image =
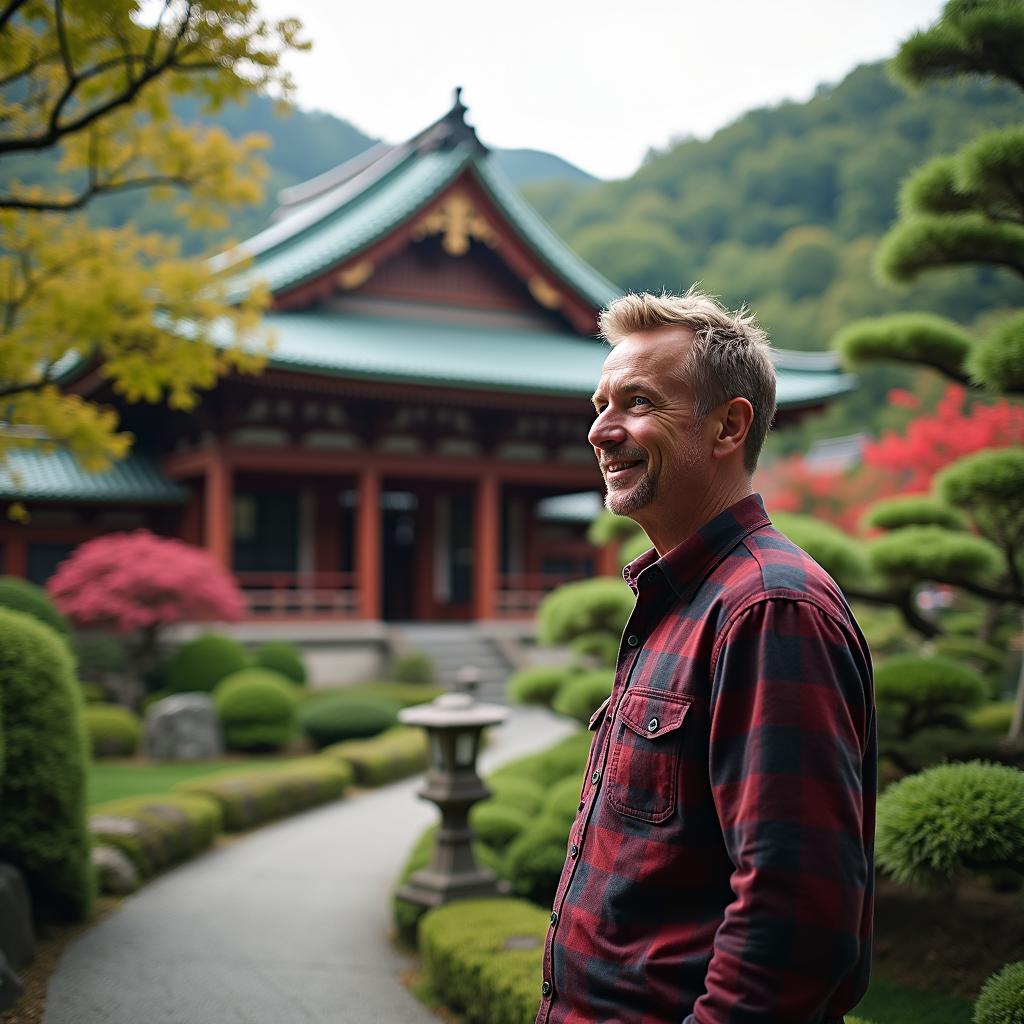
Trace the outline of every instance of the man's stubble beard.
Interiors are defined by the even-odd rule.
[[[633,487],[623,491],[615,491],[606,485],[605,507],[614,514],[622,516],[629,516],[650,503],[655,495],[655,483],[646,469],[641,478]]]

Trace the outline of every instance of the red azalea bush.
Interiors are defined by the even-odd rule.
[[[232,621],[241,618],[245,601],[234,579],[207,551],[174,539],[160,538],[145,529],[127,533],[106,535],[80,545],[48,581],[47,589],[60,611],[79,628],[94,628],[122,634],[148,630],[183,621]]]

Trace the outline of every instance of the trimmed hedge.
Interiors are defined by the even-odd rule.
[[[299,649],[293,645],[285,642],[268,642],[260,647],[255,653],[254,659],[256,666],[274,671],[300,686],[305,684],[307,677],[306,667]]]
[[[178,792],[204,796],[218,803],[223,814],[224,828],[228,831],[241,831],[270,820],[339,798],[353,781],[353,771],[347,764],[320,757],[310,757],[291,762],[283,766],[259,771],[248,770],[237,774],[221,774],[189,780],[175,787]]]
[[[566,859],[570,826],[545,816],[529,824],[511,843],[505,853],[503,862],[504,872],[515,894],[542,906],[551,906]]]
[[[393,669],[394,679],[399,682],[413,684],[433,684],[436,680],[436,671],[433,661],[425,654],[421,652],[411,652],[396,660]]]
[[[567,584],[558,588],[543,599],[537,611],[538,641],[545,646],[567,644],[578,637],[599,632],[620,635],[634,605],[634,593],[618,578],[597,578]]]
[[[223,822],[221,810],[216,802],[203,796],[179,794],[125,798],[97,805],[91,811],[89,821],[90,832],[97,844],[117,847],[129,857],[144,879],[173,864],[196,855],[210,846],[221,830]]]
[[[228,676],[218,683],[213,695],[216,710],[223,727],[226,746],[231,750],[259,752],[277,750],[286,745],[294,731],[298,696],[295,686],[282,676],[265,669],[246,669]]]
[[[392,701],[383,698],[353,697],[340,692],[331,699],[304,703],[298,713],[299,727],[318,749],[345,741],[376,736],[397,724],[399,707]]]
[[[578,812],[578,808],[583,782],[582,775],[570,774],[551,787],[546,794],[543,809],[543,817],[557,823],[564,828],[566,837]]]
[[[974,1024],[1018,1024],[1024,1020],[1024,962],[1016,962],[1007,965],[988,979],[984,984],[974,1007],[973,1020]]]
[[[506,684],[506,691],[511,701],[517,704],[531,704],[550,706],[558,692],[570,677],[570,670],[563,666],[551,666],[543,665],[525,668],[510,676]]]
[[[163,689],[170,693],[191,692],[212,692],[222,680],[251,666],[251,659],[241,644],[229,637],[214,633],[205,633],[179,647],[166,663],[163,670],[164,682]]]
[[[1006,766],[977,761],[960,764],[941,765],[906,778],[886,789],[877,806],[876,855],[878,866],[899,881],[922,886],[949,886],[964,870],[1024,869],[1024,771]]]
[[[509,778],[526,779],[545,789],[569,775],[576,774],[581,780],[589,753],[592,736],[587,730],[580,730],[559,741],[546,750],[517,759],[500,767],[487,778],[487,785],[501,785],[502,781]]]
[[[520,809],[493,799],[487,799],[470,808],[469,822],[481,842],[497,852],[501,852],[526,828],[530,820],[529,815]]]
[[[321,756],[346,763],[351,767],[356,782],[363,786],[377,786],[424,771],[429,763],[429,747],[425,731],[417,727],[397,725],[370,739],[346,741],[328,746],[321,752]]]
[[[468,1024],[524,1024],[534,1018],[540,999],[542,954],[548,923],[548,912],[514,898],[461,901],[432,910],[420,922],[419,942],[426,979],[434,991],[443,995],[446,1002],[463,1014]]]
[[[928,708],[956,711],[981,705],[989,693],[984,679],[965,665],[940,657],[923,658],[909,655],[889,658],[875,667],[875,695],[880,707],[887,705],[904,706],[913,705],[921,708],[923,715]]]
[[[586,725],[594,713],[611,693],[614,677],[612,669],[598,669],[580,674],[568,680],[555,697],[552,706],[554,711],[575,719]]]
[[[304,692],[300,695],[305,706],[331,700],[336,696],[343,695],[353,699],[366,697],[390,701],[402,707],[414,706],[427,703],[446,692],[443,688],[419,683],[407,683],[392,681],[376,681],[367,683],[329,687]]]
[[[582,635],[576,638],[570,644],[572,651],[587,662],[591,662],[601,666],[614,667],[617,660],[620,644],[620,636],[610,632],[599,632]]]
[[[89,915],[95,894],[85,808],[88,750],[82,714],[82,699],[67,644],[53,630],[28,614],[1,608],[0,613],[0,720],[3,728],[4,766],[0,784],[0,860],[12,863],[24,873],[36,914],[42,918],[81,919]]]
[[[10,576],[0,576],[0,607],[26,614],[54,630],[64,641],[70,641],[72,632],[69,622],[56,606],[46,591],[42,587],[21,578]]]
[[[530,816],[540,813],[545,797],[545,789],[537,783],[527,778],[518,778],[514,775],[500,776],[491,774],[486,781],[486,785],[491,791],[495,801],[514,808]]]
[[[973,730],[1000,737],[1007,737],[1012,721],[1015,702],[1010,700],[987,703],[972,711],[968,717],[968,723]]]
[[[127,757],[133,755],[138,749],[141,738],[141,724],[138,717],[131,711],[119,705],[100,703],[91,703],[86,705],[83,712],[85,724],[90,743],[93,758],[116,757]]]

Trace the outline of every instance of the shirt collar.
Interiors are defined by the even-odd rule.
[[[689,601],[708,574],[741,540],[755,530],[771,524],[760,495],[753,493],[745,497],[701,527],[698,531],[660,558],[653,547],[625,566],[622,576],[634,592],[638,591],[641,574],[656,566],[682,600]]]

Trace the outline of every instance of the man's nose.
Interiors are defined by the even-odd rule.
[[[588,434],[588,442],[596,449],[619,446],[626,440],[626,430],[610,411],[605,409],[594,421]]]

